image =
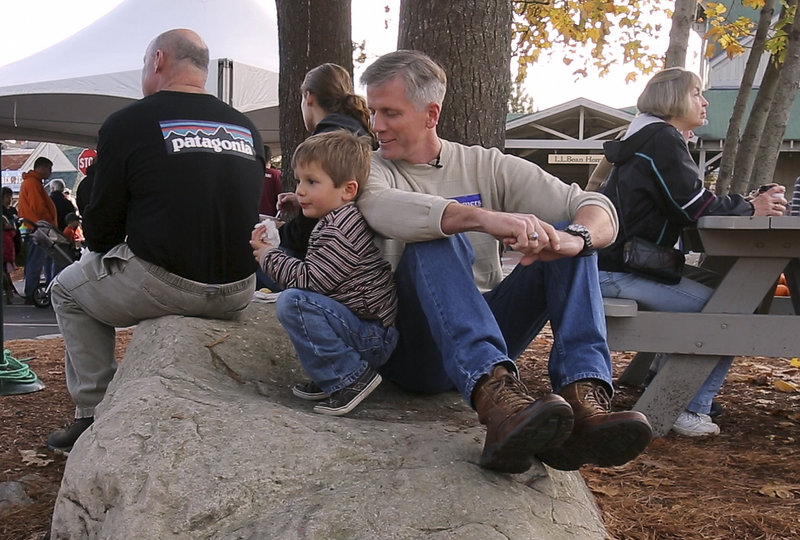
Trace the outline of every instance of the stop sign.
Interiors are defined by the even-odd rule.
[[[78,155],[77,162],[78,168],[81,173],[85,175],[86,173],[86,169],[92,164],[96,157],[97,153],[95,149],[86,148]]]

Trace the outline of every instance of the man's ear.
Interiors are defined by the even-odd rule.
[[[354,179],[349,181],[348,181],[343,184],[342,199],[347,202],[351,201],[355,199],[358,193],[358,182]]]
[[[157,73],[163,70],[164,58],[163,50],[157,49],[154,54],[153,67],[153,73]]]
[[[440,117],[441,107],[439,104],[431,102],[427,105],[426,110],[426,128],[430,129],[435,128],[438,123],[439,117]]]

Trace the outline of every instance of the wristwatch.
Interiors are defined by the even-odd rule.
[[[581,237],[584,242],[584,248],[576,255],[582,257],[590,255],[596,251],[594,248],[589,230],[583,225],[573,223],[566,227],[563,231],[571,235]]]

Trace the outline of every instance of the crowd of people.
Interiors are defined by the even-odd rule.
[[[78,262],[56,269],[36,243],[29,245],[25,267],[25,297],[45,274],[65,348],[67,386],[76,407],[73,423],[50,434],[47,443],[52,450],[67,452],[94,420],[95,411],[115,373],[114,329],[166,314],[232,319],[245,310],[257,286],[280,291],[275,310],[308,377],[290,388],[299,399],[315,401],[314,412],[336,416],[351,413],[386,379],[411,392],[434,393],[456,390],[487,430],[479,465],[503,473],[524,473],[536,459],[560,470],[576,470],[586,464],[617,466],[636,458],[650,442],[653,432],[644,414],[610,407],[614,393],[611,359],[606,339],[603,297],[631,298],[643,309],[689,312],[701,310],[713,291],[716,277],[701,268],[689,268],[677,283],[666,284],[629,271],[621,259],[622,244],[638,236],[666,248],[675,245],[681,230],[705,215],[781,215],[788,209],[783,186],[772,185],[753,197],[717,196],[707,189],[687,147],[685,135],[704,123],[707,105],[697,74],[674,67],[653,76],[637,103],[639,113],[621,139],[605,144],[606,167],[592,192],[569,185],[529,161],[491,149],[443,140],[437,132],[448,79],[442,67],[418,51],[396,51],[379,57],[361,76],[367,99],[355,94],[348,71],[330,62],[309,70],[301,87],[301,111],[309,136],[290,158],[297,188],[285,193],[270,153],[248,118],[205,92],[209,52],[199,34],[178,28],[157,36],[146,48],[142,76],[143,99],[111,115],[99,130],[98,157],[77,194],[77,208],[64,195],[64,183],[52,181],[50,197],[44,191],[53,163],[41,158],[24,177],[18,208],[20,219],[53,222],[73,243],[86,246]],[[674,425],[676,433],[712,436],[720,431],[708,414],[732,361],[724,358]],[[554,339],[547,365],[552,392],[533,397],[519,378],[516,359],[549,322]],[[500,253],[504,247],[519,251],[522,260],[508,275],[502,271]],[[4,245],[14,245],[14,222],[4,190]],[[284,220],[277,239],[255,225],[266,215]]]

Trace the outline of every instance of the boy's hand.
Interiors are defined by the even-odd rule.
[[[260,265],[264,255],[267,251],[279,247],[264,241],[261,236],[265,236],[266,230],[265,226],[259,226],[252,231],[251,236],[250,244],[253,249],[253,254],[256,262]]]

